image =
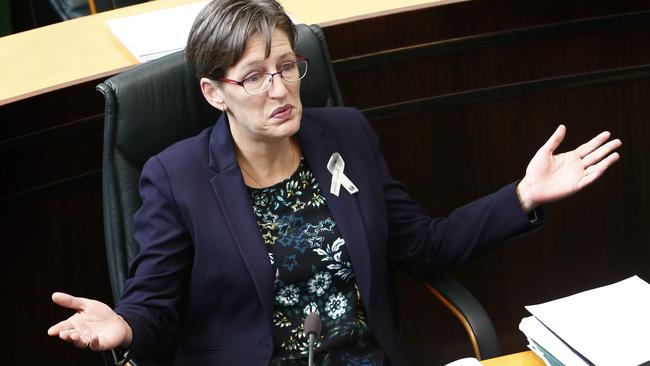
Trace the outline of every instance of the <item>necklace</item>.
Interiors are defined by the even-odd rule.
[[[240,164],[241,167],[244,173],[256,183],[259,187],[260,188],[264,188],[265,186],[258,181],[244,166],[244,164]],[[294,161],[295,163],[294,157],[295,159],[295,149],[291,143],[290,141],[291,157],[291,159],[290,170],[293,171]]]

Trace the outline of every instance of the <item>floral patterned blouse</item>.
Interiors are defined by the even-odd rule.
[[[305,160],[301,158],[300,165],[291,177],[273,186],[261,189],[248,188],[249,194],[260,231],[267,248],[271,265],[276,276],[274,287],[274,353],[271,365],[303,365],[307,363],[308,341],[303,332],[303,322],[308,314],[314,311],[318,312],[322,321],[321,335],[315,344],[315,365],[354,365],[375,366],[384,365],[385,355],[374,340],[367,322],[367,317],[360,300],[360,293],[357,287],[351,262],[343,239],[334,221],[330,216],[325,197],[321,194],[318,183]]]

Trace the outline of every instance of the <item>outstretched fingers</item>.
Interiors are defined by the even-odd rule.
[[[65,293],[60,292],[56,292],[52,294],[52,298],[53,302],[63,307],[77,311],[84,310],[86,306],[87,299],[70,295]]]
[[[61,292],[56,292],[52,294],[52,301],[60,306],[79,312],[82,311],[86,308],[87,304],[86,305],[87,299],[77,297]],[[58,323],[48,329],[47,333],[51,336],[58,336],[65,340],[72,334],[74,334],[75,325],[70,318]]]
[[[601,160],[596,164],[590,166],[585,169],[585,174],[583,178],[578,182],[578,188],[580,189],[590,184],[599,178],[610,166],[614,164],[619,160],[620,156],[617,152],[613,152],[605,158]]]
[[[599,134],[593,138],[589,141],[585,143],[580,146],[575,150],[579,157],[582,158],[586,157],[587,155],[591,153],[604,143],[609,139],[611,135],[609,131],[604,131]]]
[[[77,347],[99,351],[106,350],[123,343],[126,337],[130,344],[130,329],[124,320],[112,311],[109,306],[98,301],[69,295],[64,293],[53,293],[52,300],[63,307],[75,310],[75,314],[49,328],[47,333],[51,336],[57,336],[62,340],[73,344]]]
[[[48,329],[47,333],[51,336],[58,336],[60,337],[62,333],[66,332],[74,328],[74,327],[70,321],[66,320],[61,322],[60,322],[53,326]]]
[[[597,148],[582,158],[583,165],[586,169],[593,165],[598,163],[604,158],[609,156],[611,153],[622,145],[622,142],[618,139],[610,141],[603,145]]]
[[[99,340],[98,336],[87,331],[81,331],[77,329],[67,329],[59,332],[58,337],[62,340],[71,343],[78,348],[99,349]]]

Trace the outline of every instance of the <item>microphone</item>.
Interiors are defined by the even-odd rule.
[[[320,337],[321,329],[321,320],[319,314],[316,312],[311,312],[306,318],[304,322],[304,333],[307,338],[308,336],[309,345],[308,362],[308,366],[313,366],[314,350],[314,344],[317,338]]]

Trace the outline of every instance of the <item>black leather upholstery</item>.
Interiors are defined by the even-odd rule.
[[[215,122],[220,112],[209,105],[202,96],[198,82],[186,65],[182,51],[147,63],[115,76],[98,85],[97,90],[105,96],[105,117],[103,163],[103,207],[106,248],[110,280],[114,299],[118,300],[128,275],[128,264],[138,251],[137,243],[133,240],[132,217],[141,203],[138,193],[138,182],[142,166],[147,159],[178,140],[194,135]],[[323,33],[318,26],[298,25],[297,53],[309,59],[308,74],[301,84],[301,98],[304,107],[341,106],[343,102],[332,67]],[[432,282],[437,289],[477,325],[473,332],[488,337],[485,354],[492,356],[499,352],[494,329],[480,304],[461,286],[445,276]],[[154,365],[150,361],[138,365]]]

